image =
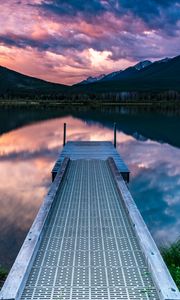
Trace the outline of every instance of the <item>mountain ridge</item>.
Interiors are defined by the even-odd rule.
[[[180,55],[173,58],[165,58],[162,60],[151,63],[150,61],[146,60],[128,68],[123,71],[122,70],[105,75],[104,73],[98,78],[101,78],[97,81],[86,84],[78,84],[71,86],[49,82],[44,80],[22,74],[2,66],[0,66],[0,97],[4,99],[9,98],[30,98],[35,99],[36,97],[42,99],[56,99],[63,100],[64,98],[69,99],[81,99],[75,95],[89,94],[110,93],[133,92],[152,92],[173,90],[174,91],[180,91]]]
[[[149,60],[147,60],[141,61],[134,65],[128,67],[123,70],[113,71],[113,72],[106,75],[103,74],[96,77],[91,77],[91,76],[84,80],[74,85],[84,84],[87,84],[99,81],[118,80],[118,79],[127,78],[136,75],[140,70],[144,69],[152,64],[157,63],[155,62],[162,63],[166,62],[172,59],[167,57],[153,62],[152,62]],[[92,78],[94,80],[90,81],[92,80],[88,80]],[[100,77],[102,76],[102,78]]]
[[[51,91],[62,92],[68,90],[68,86],[61,84],[54,83],[46,81],[45,80],[30,76],[23,74],[13,70],[11,70],[3,66],[0,66],[0,94],[11,92],[12,93],[28,94],[28,92],[32,92],[34,89],[34,92],[38,94],[44,92],[42,91],[46,90],[46,92]]]
[[[170,59],[167,58],[160,61],[156,61],[152,63],[150,63],[145,67],[138,70],[133,66],[129,67],[120,73],[111,80],[105,81],[104,80],[89,84],[86,85],[86,92],[102,92],[100,93],[109,92],[120,92],[125,91],[123,92],[134,91],[147,91],[176,90],[180,91],[180,55]],[[76,85],[75,89],[83,91],[85,90],[83,85]]]

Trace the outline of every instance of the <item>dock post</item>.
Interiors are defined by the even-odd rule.
[[[116,149],[116,122],[114,122],[114,146]]]
[[[63,146],[65,146],[66,142],[66,123],[64,123],[64,128],[63,141]]]

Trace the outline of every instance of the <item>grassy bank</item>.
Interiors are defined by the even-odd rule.
[[[0,267],[0,286],[1,288],[8,274],[8,271],[4,268]]]
[[[180,289],[180,240],[178,240],[178,241],[174,243],[169,247],[168,248],[166,247],[162,248],[161,251],[162,255],[171,274],[179,289]]]

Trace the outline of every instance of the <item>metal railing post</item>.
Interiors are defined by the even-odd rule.
[[[63,140],[63,146],[65,146],[66,142],[66,123],[64,123],[64,127]]]
[[[116,122],[114,122],[114,146],[116,149]]]

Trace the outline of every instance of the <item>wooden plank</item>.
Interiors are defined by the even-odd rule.
[[[52,171],[52,178],[54,179],[57,173],[57,172],[61,165],[62,160],[67,156],[68,157],[72,160],[83,159],[92,159],[107,160],[109,156],[110,157],[114,157],[113,158],[117,166],[125,181],[129,182],[129,176],[130,172],[120,155],[114,147],[112,143],[107,141],[101,141],[103,142],[95,141],[69,141],[65,146],[59,156]]]

